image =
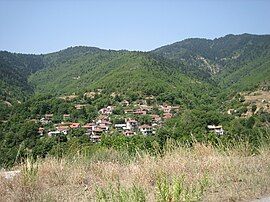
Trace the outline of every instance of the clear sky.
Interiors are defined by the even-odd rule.
[[[7,50],[12,52],[31,53],[46,53],[55,51],[69,47],[79,45],[94,46],[109,49],[117,49],[140,50],[144,51],[154,49],[160,46],[193,37],[208,38],[214,38],[223,36],[227,34],[239,34],[243,33],[264,34],[270,34],[270,0],[167,0],[88,0],[16,0],[0,0],[0,50]]]

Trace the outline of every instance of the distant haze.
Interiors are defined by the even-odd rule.
[[[193,0],[189,1],[141,0],[134,1],[130,0],[126,1],[122,0],[114,1],[105,0],[81,1],[64,0],[50,1],[31,1],[1,0],[0,5],[0,50],[5,50],[13,52],[30,53],[45,53],[57,51],[66,47],[79,45],[92,46],[108,49],[147,50],[151,50],[161,46],[188,38],[198,37],[211,39],[229,34],[239,34],[243,33],[260,34],[270,34],[270,1],[266,0]]]

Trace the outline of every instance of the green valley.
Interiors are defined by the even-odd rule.
[[[106,50],[93,47],[78,46],[47,54],[33,55],[11,53],[4,51],[0,52],[0,80],[1,84],[0,121],[0,150],[2,155],[0,159],[0,167],[7,167],[15,165],[30,155],[34,158],[50,156],[60,157],[82,151],[91,153],[107,148],[127,151],[131,156],[137,149],[153,153],[157,152],[161,154],[168,140],[175,140],[180,144],[192,146],[196,142],[230,147],[238,142],[246,141],[251,145],[252,151],[269,140],[269,98],[261,98],[269,93],[270,63],[270,35],[228,35],[224,37],[212,40],[204,39],[188,39],[147,52],[119,50]],[[255,101],[246,101],[250,94],[256,96]]]

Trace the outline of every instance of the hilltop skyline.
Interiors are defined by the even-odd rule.
[[[270,5],[268,1],[213,1],[209,0],[205,1],[172,1],[168,2],[160,0],[158,1],[132,1],[126,2],[118,0],[114,2],[105,1],[80,1],[77,3],[74,1],[36,2],[30,0],[25,2],[15,1],[0,1],[0,20],[1,24],[0,49],[15,52],[36,54],[54,52],[72,46],[87,46],[98,47],[104,49],[120,49],[146,51],[152,50],[161,46],[188,38],[203,38],[212,39],[221,37],[230,34],[241,34],[245,33],[256,34],[270,34],[270,29],[269,22],[265,19],[269,19],[270,15],[267,9]]]

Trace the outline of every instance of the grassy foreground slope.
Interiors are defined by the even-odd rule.
[[[0,179],[0,201],[135,201],[161,201],[165,202],[170,201],[247,201],[269,194],[270,190],[270,172],[269,168],[270,164],[270,152],[268,147],[260,148],[257,155],[248,155],[249,147],[243,144],[237,148],[231,149],[227,152],[221,152],[208,145],[197,144],[192,148],[168,146],[167,151],[162,155],[152,156],[146,153],[131,156],[124,152],[118,152],[112,149],[100,151],[98,153],[92,154],[90,158],[81,154],[68,158],[59,159],[49,158],[35,162],[35,163],[28,159],[27,163],[17,167],[22,172],[12,180]]]

